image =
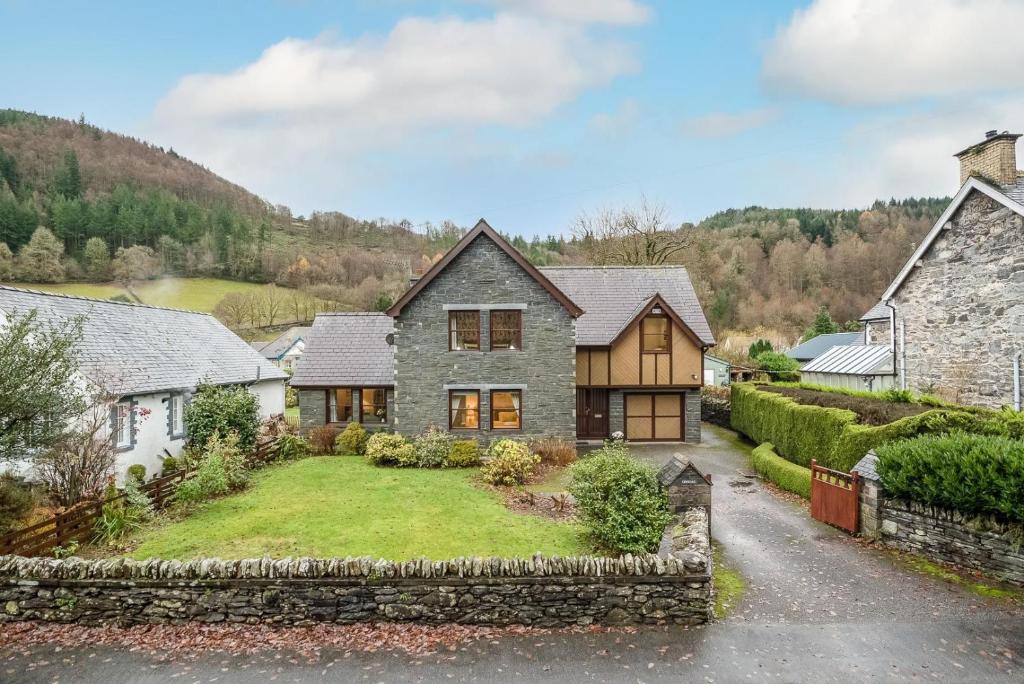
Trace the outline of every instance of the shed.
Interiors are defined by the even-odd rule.
[[[859,345],[833,346],[801,369],[801,380],[805,382],[833,387],[867,391],[882,391],[895,387],[892,352],[887,345]]]
[[[731,364],[727,361],[705,353],[703,371],[704,375],[703,380],[703,385],[712,385],[725,386],[730,383],[730,378]]]

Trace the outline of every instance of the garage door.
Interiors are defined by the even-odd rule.
[[[683,398],[682,394],[627,394],[625,398],[626,420],[626,438],[632,441],[681,441],[684,433]]]

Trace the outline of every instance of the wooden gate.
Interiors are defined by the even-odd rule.
[[[854,534],[858,533],[859,513],[859,498],[860,482],[858,473],[845,473],[818,466],[815,460],[811,461],[811,513],[813,518]]]

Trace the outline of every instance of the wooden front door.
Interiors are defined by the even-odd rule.
[[[662,394],[625,394],[625,413],[626,439],[633,441],[682,441],[685,432],[684,397],[680,394]]]
[[[579,388],[577,392],[577,439],[584,440],[591,440],[606,439],[609,435],[609,423],[608,414],[609,402],[607,389],[587,389]]]

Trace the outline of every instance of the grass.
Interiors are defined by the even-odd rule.
[[[13,287],[84,297],[107,299],[119,294],[129,296],[126,290],[114,283],[21,283],[4,283]]]
[[[952,584],[959,585],[980,596],[1000,600],[1006,600],[1024,604],[1024,590],[995,586],[981,582],[974,581],[944,566],[915,555],[896,553],[897,557],[913,569],[918,572]]]
[[[445,559],[463,556],[529,556],[538,551],[547,554],[570,555],[588,552],[579,526],[508,511],[496,493],[472,485],[476,469],[393,469],[372,467],[359,457],[330,456],[309,458],[289,464],[271,467],[256,474],[249,490],[205,504],[189,516],[145,531],[131,555],[137,559],[213,557],[226,558],[367,555],[394,560],[425,557]]]
[[[715,593],[713,610],[715,618],[719,620],[726,618],[739,603],[746,590],[746,583],[742,576],[724,561],[722,549],[719,544],[713,542],[713,581]]]

